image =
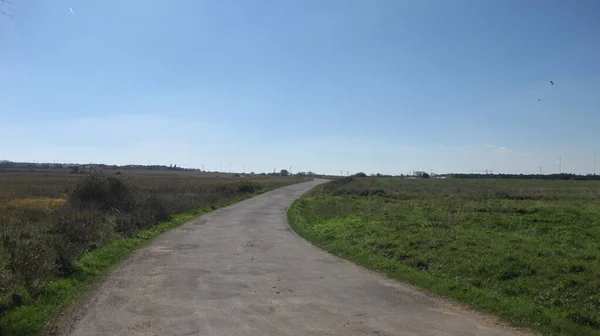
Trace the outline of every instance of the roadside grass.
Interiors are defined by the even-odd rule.
[[[269,178],[242,178],[184,174],[159,174],[121,175],[101,173],[81,174],[75,178],[69,173],[35,172],[4,173],[0,171],[0,262],[0,335],[36,335],[93,282],[95,278],[115,265],[130,252],[146,243],[149,239],[198,215],[279,187],[303,181],[301,179],[277,177]]]
[[[479,310],[497,315],[511,324],[551,335],[600,335],[600,183],[592,181],[454,180],[417,180],[374,178],[352,178],[330,182],[317,188],[293,204],[288,213],[289,222],[295,231],[323,249],[394,278],[459,301]]]
[[[72,277],[64,278],[57,278],[51,281],[37,299],[27,305],[18,308],[9,312],[0,319],[0,335],[38,335],[42,332],[52,334],[56,317],[66,308],[70,306],[81,295],[101,276],[105,274],[116,266],[125,258],[133,252],[149,243],[153,238],[213,209],[211,207],[173,216],[171,220],[161,223],[149,229],[139,232],[133,237],[120,237],[97,249],[85,254],[75,262],[75,270]],[[256,195],[249,195],[221,204],[214,207],[215,209],[235,203]]]

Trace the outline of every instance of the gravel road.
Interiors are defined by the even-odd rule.
[[[299,196],[323,181],[315,180],[278,189],[202,216],[156,238],[151,244],[135,253],[105,278],[64,317],[61,323],[61,334],[92,335],[310,335],[518,335],[517,331],[496,323],[491,319],[421,293],[410,286],[401,284],[337,258],[312,246],[290,230],[285,219],[285,209]]]

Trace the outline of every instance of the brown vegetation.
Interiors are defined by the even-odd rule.
[[[0,314],[30,301],[42,292],[53,278],[77,276],[76,260],[82,255],[118,237],[133,236],[138,232],[170,219],[173,214],[215,207],[246,195],[297,182],[295,178],[272,177],[236,178],[229,176],[222,177],[199,173],[181,172],[150,174],[146,172],[121,174],[115,172],[79,174],[47,171],[43,172],[0,172]]]

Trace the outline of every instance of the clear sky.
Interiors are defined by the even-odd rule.
[[[466,172],[489,169],[498,172],[556,172],[561,155],[563,172],[592,173],[594,151],[600,165],[600,0],[505,0],[501,1],[447,0],[217,0],[143,0],[105,1],[63,0],[12,0],[12,4],[0,3],[0,9],[15,18],[0,16],[0,159],[115,164],[172,164],[218,170],[232,162],[232,170],[263,171],[292,167],[292,171],[389,173],[396,174],[417,170],[440,172]]]

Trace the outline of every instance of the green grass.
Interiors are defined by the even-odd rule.
[[[149,243],[152,239],[160,234],[180,225],[204,213],[210,212],[212,208],[208,207],[191,212],[175,215],[172,220],[161,223],[151,228],[137,233],[132,237],[123,237],[113,240],[97,249],[87,253],[77,260],[75,273],[67,278],[55,278],[47,285],[42,293],[26,305],[10,311],[0,319],[0,335],[38,335],[43,331],[52,329],[56,318],[65,308],[69,306],[95,282],[99,277],[112,269],[133,251]],[[251,197],[257,194],[250,194],[243,196],[239,196],[230,201],[218,204],[215,208],[223,207]],[[261,192],[269,191],[273,187],[261,191]]]
[[[334,181],[321,186],[294,203],[288,213],[290,224],[301,235],[326,250],[397,279],[464,303],[476,309],[497,315],[511,324],[532,329],[550,335],[600,335],[600,183],[593,181],[453,180],[416,180],[373,178],[357,178]]]

